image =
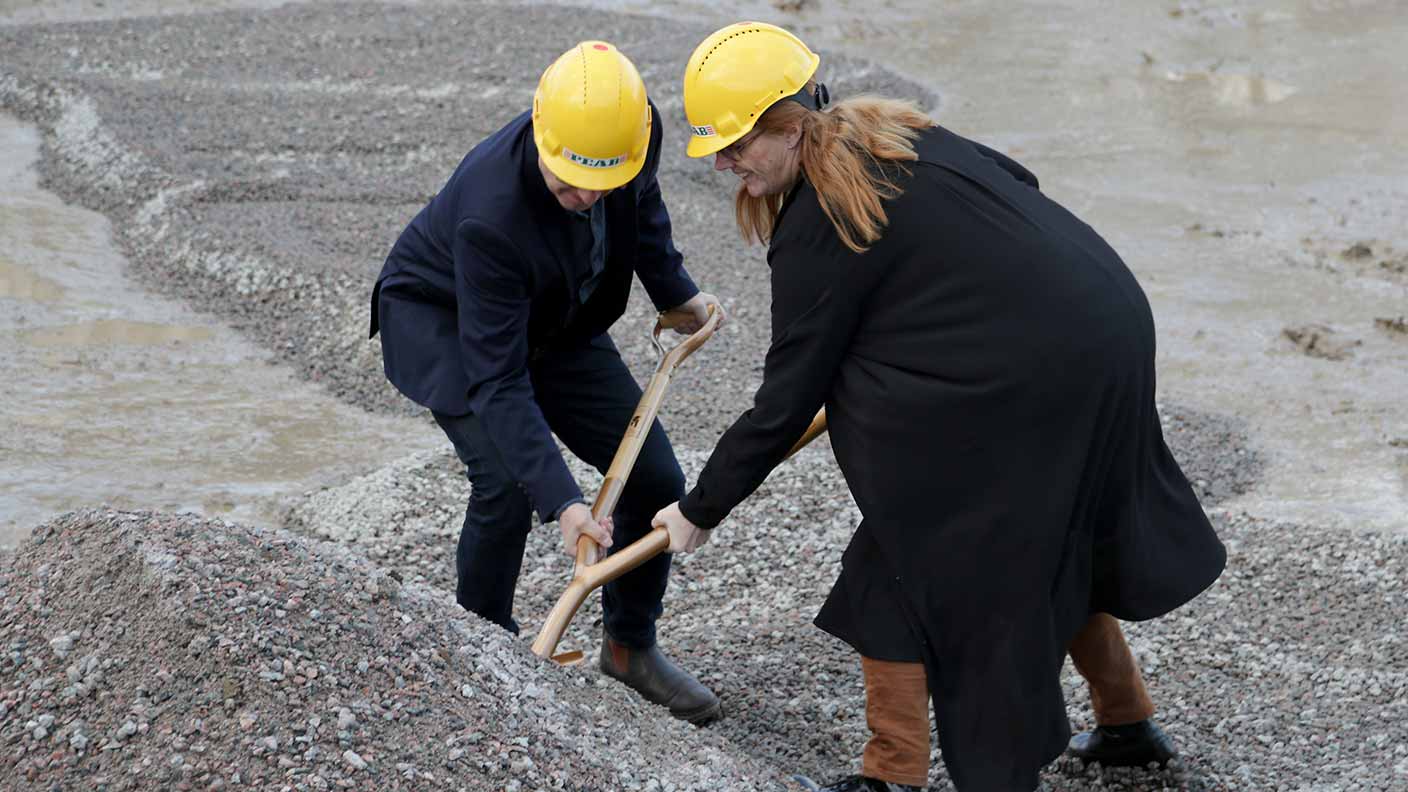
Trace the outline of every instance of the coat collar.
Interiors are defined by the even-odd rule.
[[[519,170],[523,193],[535,210],[566,215],[566,211],[561,206],[546,185],[538,164],[538,151],[533,139],[533,130],[531,117],[521,131],[514,147],[519,163]]]

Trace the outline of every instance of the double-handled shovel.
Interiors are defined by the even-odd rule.
[[[554,655],[558,643],[574,615],[591,592],[666,550],[670,541],[668,530],[658,526],[644,536],[603,560],[597,561],[598,545],[588,536],[579,537],[573,578],[549,614],[532,645],[533,654],[566,665],[576,664],[584,658],[579,649]],[[684,317],[661,313],[652,334],[652,341],[661,359],[639,403],[592,506],[592,517],[597,520],[611,514],[662,402],[666,388],[676,368],[711,336],[720,318],[711,308],[710,318],[703,327],[667,353],[659,340],[660,332],[679,323]],[[787,454],[789,458],[826,429],[824,408],[817,415],[802,437]]]
[[[667,352],[660,341],[661,332],[676,326],[688,318],[688,313],[660,312],[652,334],[652,343],[661,358],[630,421],[591,508],[592,518],[599,521],[612,513],[662,404],[667,387],[678,366],[711,337],[722,317],[712,305],[705,325]],[[589,536],[583,535],[578,540],[573,579],[548,616],[532,645],[534,654],[564,664],[573,664],[583,659],[580,650],[553,655],[562,635],[581,604],[591,592],[643,563],[666,549],[669,543],[668,531],[656,530],[603,560],[598,561],[599,546]]]

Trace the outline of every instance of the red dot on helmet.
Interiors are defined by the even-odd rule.
[[[602,44],[595,44],[594,49],[602,51],[605,51],[609,49],[608,45]]]

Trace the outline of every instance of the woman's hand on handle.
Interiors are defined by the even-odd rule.
[[[670,535],[670,544],[667,550],[672,553],[690,553],[709,542],[711,531],[697,526],[688,520],[682,513],[677,501],[661,510],[654,517],[652,525],[656,527],[665,527]]]

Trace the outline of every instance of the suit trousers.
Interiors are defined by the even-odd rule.
[[[456,552],[457,601],[463,607],[518,634],[519,626],[512,616],[512,606],[534,508],[523,485],[507,470],[477,415],[454,416],[432,412],[464,464],[471,491]],[[608,336],[603,334],[589,340],[561,345],[534,356],[528,367],[535,399],[550,429],[572,453],[604,474],[609,466],[643,393]],[[613,513],[613,552],[650,532],[653,514],[684,495],[684,478],[664,430],[657,420],[652,426]],[[618,642],[633,648],[653,647],[671,562],[671,554],[661,554],[603,587],[602,603],[605,631]]]

